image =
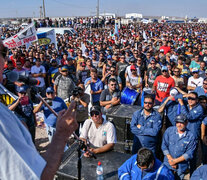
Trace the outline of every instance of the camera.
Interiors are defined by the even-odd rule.
[[[83,93],[83,89],[80,87],[75,87],[73,91],[72,90],[72,95],[75,96],[81,95]]]
[[[52,99],[48,98],[44,100],[48,103],[48,105],[52,106]]]

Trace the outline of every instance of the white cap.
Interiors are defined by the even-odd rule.
[[[170,91],[170,96],[174,96],[173,97],[177,95],[178,94],[178,90],[174,88],[171,90]]]

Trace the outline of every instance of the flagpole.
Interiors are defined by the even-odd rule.
[[[45,11],[45,4],[44,0],[43,1],[43,18],[47,17],[46,16]]]

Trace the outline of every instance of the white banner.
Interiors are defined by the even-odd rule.
[[[21,46],[25,44],[30,43],[37,40],[36,30],[34,24],[35,23],[32,23],[26,27],[21,31],[15,35],[9,38],[4,40],[3,42],[4,46],[8,47],[9,49]]]

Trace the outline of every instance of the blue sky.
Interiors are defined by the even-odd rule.
[[[141,13],[145,16],[151,15],[154,16],[159,16],[163,15],[168,16],[172,16],[185,17],[186,14],[189,17],[207,17],[207,0],[100,0],[100,13],[115,13],[122,16],[126,13]],[[96,14],[96,10],[97,0],[45,0],[46,11],[46,15],[50,17],[63,16],[87,16]],[[9,17],[39,17],[39,6],[42,5],[42,0],[0,0],[0,18]]]

